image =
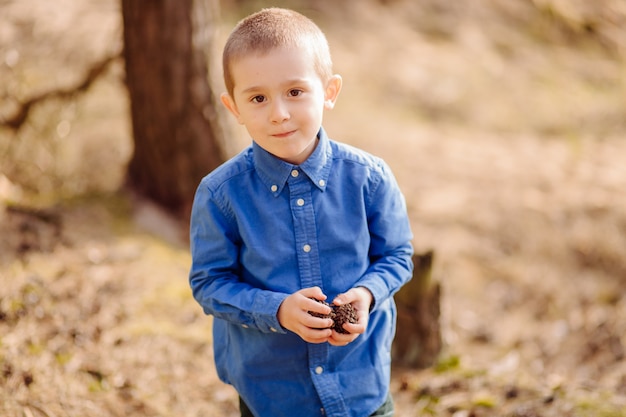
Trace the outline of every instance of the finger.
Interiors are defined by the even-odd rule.
[[[352,335],[357,334],[361,334],[365,332],[366,327],[364,324],[358,323],[354,324],[350,323],[344,323],[342,327],[350,334]]]
[[[350,303],[353,301],[351,298],[348,293],[343,293],[339,295],[333,300],[332,304],[337,305],[337,306]]]
[[[327,305],[309,298],[305,299],[307,300],[303,300],[302,307],[305,311],[317,313],[323,315],[330,315],[332,308]]]
[[[338,305],[340,305],[352,303],[358,300],[357,294],[354,289],[350,289],[344,293],[337,295],[333,301],[333,304]]]
[[[331,329],[313,329],[304,327],[299,335],[302,339],[310,343],[322,343],[327,341],[332,334]]]
[[[344,346],[348,344],[354,340],[358,337],[358,334],[345,334],[339,333],[332,329],[332,333],[328,340],[329,343],[335,346]]]
[[[350,303],[359,308],[360,309],[369,309],[373,301],[373,297],[370,291],[364,287],[356,287],[351,289],[344,293],[340,294],[333,300],[333,304],[340,305]]]
[[[302,319],[301,322],[305,327],[318,330],[321,329],[327,329],[331,328],[333,324],[333,320],[329,318],[322,318],[313,316],[307,313]]]
[[[314,298],[318,300],[326,300],[327,296],[323,293],[320,287],[314,286],[316,287],[311,287],[303,289],[299,291],[302,295],[308,298]]]

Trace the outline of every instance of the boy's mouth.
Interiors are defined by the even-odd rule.
[[[295,133],[297,131],[295,130],[290,130],[292,131],[288,131],[280,133],[273,134],[272,136],[279,138],[283,138],[288,137]]]

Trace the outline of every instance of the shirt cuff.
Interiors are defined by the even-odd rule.
[[[257,296],[253,306],[253,310],[255,313],[253,315],[255,325],[259,331],[267,333],[288,333],[280,324],[277,317],[278,310],[282,302],[287,296],[287,294],[280,293],[269,291],[260,291],[259,295]]]
[[[370,274],[363,277],[356,285],[358,287],[363,287],[370,291],[373,297],[372,302],[370,306],[370,312],[372,311],[379,305],[387,298],[389,297],[389,288],[382,281],[378,275],[374,274]]]

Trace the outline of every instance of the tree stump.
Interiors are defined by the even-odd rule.
[[[441,288],[440,284],[432,280],[432,269],[434,257],[434,253],[432,250],[422,254],[413,254],[414,265],[413,278],[394,296],[398,310],[396,335],[392,348],[392,355],[394,363],[404,366],[421,369],[434,365],[442,347],[442,341],[440,323],[440,306]]]

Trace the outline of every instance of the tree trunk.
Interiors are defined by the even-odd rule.
[[[195,190],[201,178],[225,160],[218,140],[221,135],[213,94],[208,79],[208,58],[212,42],[211,29],[216,7],[212,0],[121,0],[124,29],[124,54],[126,66],[126,80],[129,93],[135,150],[128,168],[128,182],[133,189],[171,211],[180,214],[189,214]]]
[[[432,281],[432,268],[434,253],[430,251],[423,254],[417,254],[413,256],[414,267],[413,278],[394,296],[398,311],[396,336],[392,348],[392,352],[394,363],[413,368],[424,368],[434,365],[442,347],[442,341],[440,323],[440,307],[441,287],[439,283]]]

